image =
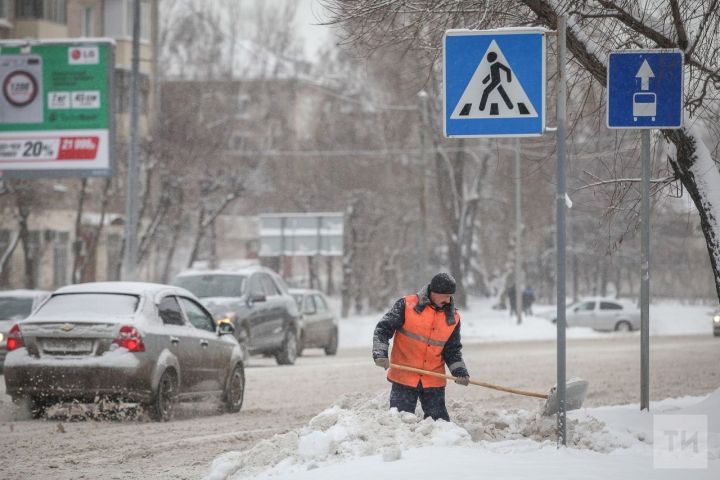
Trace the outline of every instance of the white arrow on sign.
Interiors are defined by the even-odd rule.
[[[635,77],[641,79],[641,90],[645,91],[649,90],[649,84],[650,78],[654,78],[655,76],[653,71],[647,62],[647,60],[643,60],[642,64]]]

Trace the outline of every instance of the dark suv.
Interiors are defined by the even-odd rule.
[[[238,270],[190,271],[179,274],[172,283],[189,290],[199,298],[220,323],[229,322],[235,326],[235,334],[242,346],[246,357],[250,354],[273,354],[280,365],[293,364],[297,357],[297,338],[299,313],[294,298],[288,293],[288,289],[282,278],[270,269],[258,266]]]

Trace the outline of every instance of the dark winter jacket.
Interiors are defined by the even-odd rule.
[[[405,319],[405,298],[400,298],[382,318],[375,328],[373,339],[373,359],[388,357],[389,341],[394,335],[396,330],[403,326]],[[442,353],[443,359],[450,369],[453,376],[469,376],[462,357],[462,348],[460,332],[460,323],[457,324],[453,332],[445,344]],[[428,293],[429,288],[425,287],[418,293],[419,301],[416,309],[419,313],[425,308],[432,308],[439,310],[431,301]],[[455,323],[454,311],[455,313],[454,301],[444,307],[448,325]]]

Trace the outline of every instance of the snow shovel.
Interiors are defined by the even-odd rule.
[[[552,387],[549,394],[536,393],[492,384],[470,379],[469,383],[475,385],[496,390],[519,395],[545,399],[546,401],[542,411],[542,415],[549,416],[558,413],[558,400],[556,386]],[[585,380],[577,378],[570,378],[566,384],[566,411],[580,409],[586,396],[589,383]],[[453,376],[391,363],[390,368],[409,371],[425,375],[452,380],[457,378]]]

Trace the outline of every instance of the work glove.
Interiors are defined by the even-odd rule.
[[[454,381],[458,384],[465,386],[469,385],[469,380],[470,380],[468,371],[464,368],[460,367],[451,372],[454,377],[456,377]]]
[[[386,357],[379,357],[374,359],[375,365],[379,367],[383,368],[386,370],[389,368],[390,364],[389,359]]]

